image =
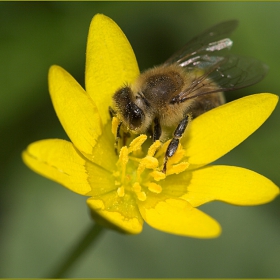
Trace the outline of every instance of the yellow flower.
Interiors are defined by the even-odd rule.
[[[204,114],[194,120],[186,132],[176,153],[169,161],[166,174],[161,172],[164,154],[168,143],[153,142],[145,135],[135,136],[128,140],[126,146],[122,146],[117,156],[114,145],[115,138],[112,132],[116,128],[118,120],[114,118],[112,123],[107,109],[111,104],[111,97],[118,88],[133,81],[139,74],[137,63],[131,46],[118,26],[110,19],[103,15],[96,15],[92,21],[89,32],[86,56],[86,66],[85,91],[72,76],[59,66],[51,66],[49,73],[49,88],[53,104],[60,121],[72,142],[56,139],[43,140],[30,144],[23,154],[24,162],[34,171],[59,183],[76,193],[90,197],[87,201],[95,221],[130,234],[137,234],[142,231],[143,221],[155,228],[169,233],[202,238],[217,237],[221,231],[220,225],[211,217],[196,208],[205,203],[216,200],[238,205],[256,205],[269,202],[279,194],[279,188],[268,179],[252,171],[243,168],[231,166],[207,165],[227,153],[250,135],[267,119],[275,107],[278,100],[276,95],[266,93],[251,95],[219,107]]]

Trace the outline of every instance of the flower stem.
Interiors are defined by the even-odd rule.
[[[50,278],[62,278],[65,274],[72,266],[85,251],[89,249],[97,240],[101,233],[104,228],[98,224],[96,222],[84,235],[78,244],[74,247],[70,249],[69,253],[66,254],[66,259],[63,260],[53,273],[52,272]]]

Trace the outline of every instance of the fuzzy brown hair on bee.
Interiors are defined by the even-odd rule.
[[[152,132],[153,141],[158,140],[162,142],[172,139],[166,151],[163,170],[165,174],[168,159],[174,155],[178,147],[180,138],[182,137],[191,118],[195,118],[225,102],[223,92],[249,86],[261,80],[267,72],[267,66],[261,62],[252,58],[244,57],[225,53],[232,45],[232,41],[227,37],[237,26],[237,20],[231,20],[214,26],[193,39],[178,52],[173,55],[162,65],[144,71],[133,84],[125,86],[117,90],[112,99],[113,108],[110,109],[111,114],[117,116],[120,121],[116,137],[120,137],[120,129],[137,134]]]

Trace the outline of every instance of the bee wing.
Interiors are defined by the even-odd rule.
[[[193,98],[198,96],[215,92],[221,92],[234,90],[249,86],[258,82],[264,77],[268,70],[268,66],[261,62],[253,58],[239,56],[235,55],[219,56],[215,56],[201,55],[199,62],[195,66],[197,70],[203,71],[203,75],[198,75],[190,84],[190,86],[172,99],[171,103],[179,102],[183,102],[188,99]]]
[[[190,41],[181,49],[169,58],[165,63],[169,64],[176,63],[180,64],[183,67],[189,65],[198,60],[201,55],[206,54],[212,53],[215,51],[219,51],[223,49],[231,47],[232,41],[227,38],[238,25],[238,20],[231,20],[229,21],[223,22],[216,25],[205,31],[199,35],[195,37]]]

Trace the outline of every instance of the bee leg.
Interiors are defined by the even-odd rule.
[[[122,122],[120,122],[117,127],[116,133],[115,144],[115,152],[117,156],[118,154],[118,146],[119,140],[121,137],[120,133],[120,129],[122,124]],[[116,112],[109,106],[109,112],[111,119],[116,116]]]
[[[116,112],[114,111],[112,107],[109,106],[108,110],[109,108],[109,114],[111,118],[112,119],[115,115],[116,117]]]
[[[118,154],[118,148],[119,140],[121,137],[120,133],[120,129],[122,124],[122,122],[120,122],[117,127],[115,142],[114,147],[115,145],[115,152],[117,156]]]
[[[177,150],[179,143],[179,141],[185,131],[188,124],[189,123],[190,115],[187,115],[179,124],[176,129],[173,135],[173,137],[167,148],[165,155],[164,163],[162,172],[165,173],[166,173],[166,169],[168,158],[172,157],[175,153]]]
[[[153,135],[153,142],[154,142],[160,138],[161,134],[162,130],[161,132],[161,127],[159,122],[157,118],[154,119]]]

